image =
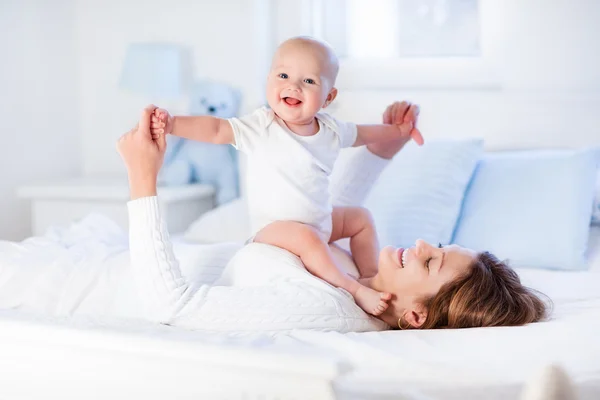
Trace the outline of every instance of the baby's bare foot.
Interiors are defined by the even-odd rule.
[[[388,302],[391,298],[391,293],[382,293],[365,286],[361,285],[356,292],[354,297],[357,304],[366,312],[372,315],[377,316],[382,314],[389,306]]]

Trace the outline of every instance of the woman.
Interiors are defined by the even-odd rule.
[[[394,328],[456,328],[524,324],[541,320],[546,315],[546,306],[533,292],[522,286],[516,273],[489,253],[479,253],[453,245],[436,247],[419,240],[409,249],[384,248],[380,253],[378,274],[363,282],[375,290],[394,293],[388,310],[377,318],[368,316],[357,307],[348,293],[329,285],[308,273],[293,255],[276,247],[255,243],[244,247],[232,258],[216,285],[197,285],[184,279],[174,256],[165,226],[162,222],[156,195],[156,177],[161,166],[166,146],[164,134],[153,140],[149,127],[150,117],[155,108],[151,106],[144,110],[138,125],[119,140],[117,147],[127,167],[132,198],[128,204],[130,220],[130,247],[133,273],[149,319],[186,328],[219,331],[281,331],[304,328],[345,332],[379,330]],[[409,139],[409,137],[393,143],[376,144],[362,150],[348,163],[345,171],[335,171],[332,178],[332,193],[337,204],[360,203],[368,191],[369,185],[385,165],[385,160],[394,156]],[[417,107],[404,102],[390,105],[384,114],[384,123],[409,123],[415,126],[418,114]],[[415,127],[410,135],[421,135]],[[350,264],[348,273],[354,272]]]

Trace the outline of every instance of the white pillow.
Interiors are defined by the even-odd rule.
[[[184,234],[184,239],[195,242],[202,243],[239,242],[244,242],[249,238],[251,233],[248,212],[246,202],[244,198],[239,198],[207,212],[194,222],[190,226]]]

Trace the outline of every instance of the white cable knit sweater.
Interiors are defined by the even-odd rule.
[[[297,329],[330,330],[341,332],[352,332],[382,330],[389,328],[385,323],[364,313],[355,303],[351,295],[343,290],[334,287],[308,273],[298,258],[286,251],[273,246],[254,243],[244,247],[230,260],[221,277],[214,285],[200,285],[189,282],[183,277],[174,255],[168,233],[162,220],[156,197],[146,197],[128,202],[130,228],[130,251],[134,278],[148,319],[195,330],[220,331],[250,331],[279,332]],[[374,180],[387,163],[362,148],[342,154],[336,165],[332,179],[332,193],[335,204],[361,204]]]

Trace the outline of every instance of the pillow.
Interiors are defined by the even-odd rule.
[[[600,226],[600,169],[597,173],[596,183],[595,188],[595,197],[593,206],[592,217],[592,224]]]
[[[203,214],[193,223],[188,228],[184,234],[184,239],[194,242],[203,243],[238,242],[245,242],[250,236],[250,225],[246,202],[244,198],[238,198]]]
[[[365,206],[372,212],[381,247],[388,245],[406,247],[413,246],[416,239],[420,238],[435,245],[439,242],[445,244],[450,242],[460,210],[465,190],[472,176],[478,160],[483,153],[483,141],[470,139],[457,141],[431,141],[420,147],[411,142],[396,156],[382,173],[365,202]]]
[[[592,224],[600,226],[600,146],[595,148],[596,154],[597,168],[595,194],[595,198],[593,207],[592,218]]]
[[[486,155],[479,164],[472,182],[467,192],[454,239],[454,243],[479,251],[488,250],[501,259],[508,259],[512,266],[538,268],[573,270],[586,268],[585,253],[589,230],[596,172],[595,152],[587,150],[544,150],[494,153]]]
[[[590,233],[587,248],[587,253],[586,255],[589,268],[590,271],[595,271],[600,272],[600,226],[590,226]]]

